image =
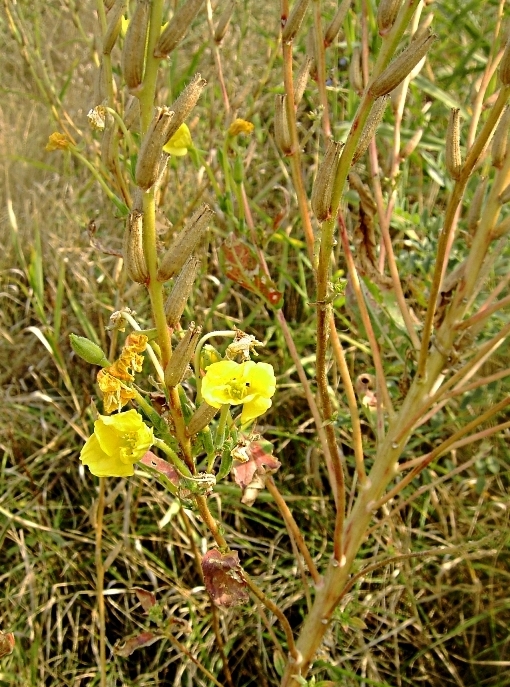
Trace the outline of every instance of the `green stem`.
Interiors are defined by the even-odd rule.
[[[193,477],[190,471],[185,464],[171,448],[161,439],[155,438],[154,441],[154,445],[161,450],[167,455],[174,466],[181,475],[187,477]]]
[[[219,420],[215,438],[215,446],[218,451],[222,449],[225,438],[225,432],[227,420],[229,416],[229,404],[224,404],[221,408]]]

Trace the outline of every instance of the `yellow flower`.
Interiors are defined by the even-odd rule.
[[[237,118],[230,126],[228,130],[228,134],[231,138],[240,134],[250,134],[254,128],[254,124],[246,120],[241,119]]]
[[[66,134],[62,134],[58,132],[53,132],[49,137],[45,150],[49,152],[61,149],[65,149],[69,148],[71,144],[70,140]]]
[[[263,414],[272,404],[271,397],[275,394],[276,382],[273,368],[270,364],[247,361],[242,363],[226,360],[210,364],[202,381],[202,395],[207,404],[215,408],[220,408],[223,404],[242,405],[241,423],[245,424]]]
[[[88,466],[91,473],[99,477],[113,476],[120,477],[132,476],[134,472],[133,464],[140,460],[154,442],[153,430],[144,424],[141,416],[133,409],[128,411],[111,416],[101,416],[94,422],[94,433],[87,441],[80,454],[80,459],[84,465]]]
[[[183,123],[162,149],[169,154],[175,156],[183,156],[187,154],[188,148],[192,146],[192,141],[189,129],[185,123]]]

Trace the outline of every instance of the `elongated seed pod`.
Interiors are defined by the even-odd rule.
[[[176,328],[183,313],[188,299],[191,293],[193,286],[200,264],[200,258],[191,255],[176,279],[171,292],[165,304],[165,313],[167,324],[171,327]]]
[[[275,139],[276,143],[284,155],[290,155],[292,151],[290,132],[287,117],[286,105],[287,95],[276,95],[275,100],[275,112],[274,125]]]
[[[140,103],[139,99],[131,95],[130,98],[125,108],[123,119],[125,125],[128,130],[132,129],[139,130],[140,118]]]
[[[390,64],[383,72],[380,76],[375,79],[369,90],[375,98],[388,94],[406,77],[427,53],[436,37],[434,34],[428,34],[420,41],[412,41],[410,45],[396,58]]]
[[[142,84],[144,71],[147,35],[149,26],[150,14],[150,4],[149,0],[137,0],[135,11],[129,23],[124,42],[121,65],[124,79],[129,90],[135,94]]]
[[[108,19],[107,28],[103,40],[103,54],[108,55],[110,54],[115,44],[120,33],[122,21],[122,16],[126,7],[126,0],[117,0],[117,1],[108,14],[107,19]]]
[[[139,153],[135,173],[135,179],[138,186],[143,189],[147,190],[152,187],[158,177],[163,146],[168,142],[168,134],[173,116],[173,112],[166,108],[156,108],[155,114],[143,139]]]
[[[508,140],[510,129],[510,107],[507,106],[500,119],[495,131],[491,147],[492,161],[493,166],[499,169],[503,166],[505,158],[508,153]]]
[[[501,83],[505,86],[510,86],[510,39],[508,39],[506,44],[499,68],[499,76]]]
[[[200,336],[202,331],[202,327],[196,327],[193,321],[189,327],[184,336],[175,349],[170,360],[167,365],[164,376],[167,387],[173,387],[179,384],[182,380],[193,356]]]
[[[194,252],[204,236],[207,230],[214,213],[208,205],[204,205],[196,211],[183,229],[173,240],[162,260],[158,272],[158,281],[166,281],[179,272],[192,253]]]
[[[310,0],[296,0],[289,15],[282,32],[282,42],[289,43],[294,39],[301,25]]]
[[[498,197],[498,199],[502,205],[510,201],[510,183],[502,192]]]
[[[187,85],[179,96],[170,107],[174,114],[172,120],[168,133],[168,138],[166,142],[175,134],[181,125],[188,117],[195,106],[203,90],[207,83],[198,72],[193,78],[191,82]]]
[[[325,47],[328,47],[336,38],[342,26],[351,4],[352,0],[343,0],[339,6],[335,15],[326,30],[324,37],[324,41]]]
[[[235,8],[237,3],[236,0],[230,0],[230,1],[226,8],[220,16],[219,20],[214,32],[214,37],[215,43],[219,45],[223,39],[229,26]]]
[[[331,216],[331,201],[334,181],[338,164],[343,146],[343,144],[335,141],[330,141],[323,161],[320,165],[313,185],[311,197],[311,206],[313,211],[319,222],[323,222]]]
[[[349,64],[349,68],[348,72],[349,76],[349,81],[352,88],[356,93],[361,94],[363,90],[363,80],[361,68],[361,54],[359,46],[354,46],[352,55]]]
[[[203,402],[195,412],[191,418],[186,430],[186,434],[191,437],[206,427],[212,420],[219,410],[219,408],[215,408]]]
[[[470,204],[467,219],[467,229],[469,234],[473,235],[477,229],[485,196],[487,185],[488,177],[482,177],[476,189]]]
[[[460,110],[457,108],[451,108],[446,135],[445,156],[446,168],[451,177],[455,180],[459,179],[462,165],[460,146]]]
[[[123,254],[125,267],[130,278],[134,281],[141,284],[147,284],[149,277],[143,246],[143,213],[136,211],[132,211],[128,217],[124,239]]]
[[[204,0],[187,0],[176,12],[161,35],[154,51],[154,57],[159,58],[165,58],[170,54],[184,37],[188,30],[194,18],[195,18],[203,4]]]
[[[377,12],[377,22],[380,35],[386,35],[392,27],[403,0],[380,0]]]
[[[382,120],[386,106],[388,102],[388,96],[379,98],[375,101],[360,138],[352,160],[353,164],[357,162],[365,153],[373,136],[374,136],[379,125]]]
[[[300,102],[303,96],[310,74],[310,70],[313,63],[313,58],[307,55],[296,76],[294,86],[294,103],[296,107]]]
[[[115,159],[115,145],[118,128],[113,116],[107,111],[105,119],[105,126],[103,132],[101,146],[101,159],[106,168],[110,171],[114,172],[116,168]]]

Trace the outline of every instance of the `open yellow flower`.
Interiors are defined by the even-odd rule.
[[[167,153],[174,156],[183,156],[187,154],[188,150],[192,145],[191,135],[188,126],[184,123],[182,123],[175,133],[165,145],[162,149]]]
[[[153,429],[145,425],[140,414],[136,410],[132,409],[112,416],[101,416],[94,422],[94,433],[87,441],[80,454],[80,459],[84,465],[88,466],[91,473],[99,477],[113,476],[120,477],[125,477],[133,475],[134,471],[133,465],[142,458],[154,442]]]
[[[206,403],[215,408],[219,408],[223,405],[228,404],[236,405],[243,404],[241,423],[245,424],[266,412],[272,404],[271,397],[275,394],[276,382],[273,367],[266,363],[256,363],[250,360],[242,363],[226,360],[210,364],[202,381],[202,396]]]

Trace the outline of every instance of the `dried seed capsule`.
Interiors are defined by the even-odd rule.
[[[129,131],[132,128],[139,131],[140,117],[140,101],[135,96],[131,96],[125,108],[123,119],[126,127]]]
[[[204,88],[207,83],[198,72],[170,107],[170,110],[174,113],[171,124],[168,131],[168,137],[165,143],[172,137],[187,118],[195,106]]]
[[[214,35],[214,39],[216,44],[220,44],[224,37],[229,26],[234,10],[236,6],[236,0],[230,0],[230,1],[227,7],[221,15],[215,30]]]
[[[142,284],[146,284],[149,279],[149,275],[146,263],[143,247],[143,213],[136,211],[132,211],[128,217],[124,239],[123,254],[125,266],[128,274],[133,281]]]
[[[105,126],[103,132],[101,146],[101,159],[106,168],[111,172],[115,172],[116,167],[115,148],[116,139],[118,128],[113,116],[107,111],[105,119]]]
[[[380,35],[382,36],[388,33],[392,27],[401,5],[401,0],[380,0],[377,12],[377,22]]]
[[[129,90],[134,93],[139,89],[142,84],[145,60],[146,45],[150,16],[150,4],[149,0],[138,0],[134,13],[127,30],[124,42],[121,65],[124,79]]]
[[[358,145],[353,156],[352,164],[356,163],[365,153],[371,140],[375,134],[378,127],[383,117],[386,106],[388,102],[388,96],[379,98],[375,101],[362,133],[359,140]]]
[[[186,429],[186,433],[188,436],[192,436],[205,428],[211,421],[219,410],[219,408],[215,408],[203,402],[195,412],[191,418],[189,423]]]
[[[334,181],[338,164],[343,146],[343,144],[334,141],[330,141],[323,161],[319,167],[318,172],[313,187],[311,197],[311,206],[313,211],[319,222],[323,222],[331,216],[331,200]]]
[[[351,4],[352,0],[343,0],[339,6],[335,15],[326,30],[324,38],[324,44],[327,48],[335,39],[340,30]]]
[[[507,154],[508,144],[508,139],[510,128],[510,107],[507,106],[500,119],[495,131],[493,139],[491,151],[492,155],[492,162],[493,166],[499,169],[503,166],[504,161]]]
[[[359,46],[354,46],[352,56],[349,65],[349,81],[351,86],[356,93],[361,94],[363,90],[363,80],[361,68],[361,54]]]
[[[290,43],[295,37],[301,25],[310,0],[296,0],[289,15],[282,32],[282,43]]]
[[[380,76],[375,79],[369,90],[375,98],[388,94],[407,76],[426,54],[437,36],[428,33],[423,39],[412,41],[410,45],[396,58],[390,64],[383,72]]]
[[[462,165],[460,149],[460,112],[458,108],[451,108],[450,115],[448,123],[446,136],[445,155],[446,168],[451,177],[455,180],[459,179]]]
[[[165,313],[167,322],[170,327],[176,328],[183,313],[188,299],[191,293],[201,260],[197,257],[192,255],[188,260],[176,279],[171,292],[165,304]]]
[[[108,20],[107,28],[103,40],[103,54],[106,55],[110,54],[116,42],[121,29],[122,20],[122,16],[126,8],[126,4],[125,0],[117,0],[117,1],[109,13],[107,18]]]
[[[169,362],[165,370],[165,382],[168,387],[173,387],[178,385],[182,380],[195,351],[202,329],[201,327],[196,327],[193,321],[189,327],[184,336],[175,349]]]
[[[506,44],[499,68],[499,76],[501,83],[505,86],[510,86],[510,38]]]
[[[485,196],[487,184],[487,177],[482,177],[476,189],[470,204],[467,219],[467,228],[470,235],[473,235],[477,229],[483,203]]]
[[[152,187],[158,177],[163,146],[165,145],[169,138],[168,134],[173,116],[173,112],[165,107],[163,108],[156,108],[156,112],[152,121],[143,139],[138,158],[135,173],[135,179],[138,186],[143,189],[147,190]]]
[[[173,240],[162,260],[158,272],[158,280],[163,282],[169,279],[180,271],[186,261],[195,250],[205,234],[214,213],[208,205],[204,205],[196,211],[184,228]]]
[[[299,70],[297,75],[295,79],[294,88],[294,103],[296,108],[300,102],[302,98],[310,75],[310,71],[313,63],[313,58],[307,55],[302,65]]]
[[[287,117],[286,105],[287,97],[286,95],[276,95],[275,102],[275,111],[274,126],[275,140],[282,153],[289,156],[292,152],[291,140]]]
[[[186,34],[193,20],[197,15],[204,0],[187,0],[176,12],[161,35],[154,51],[154,57],[159,58],[167,57],[171,53]]]

